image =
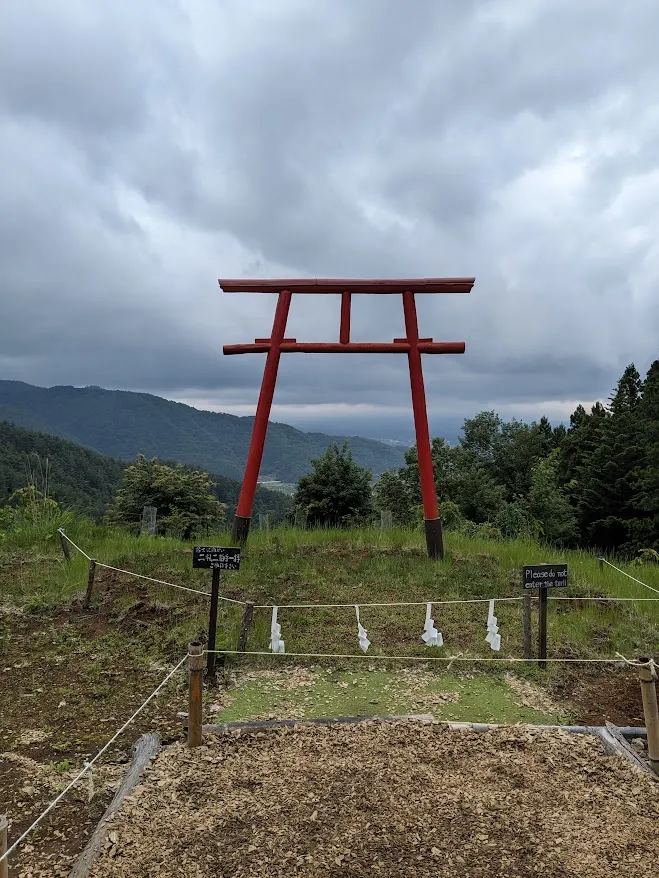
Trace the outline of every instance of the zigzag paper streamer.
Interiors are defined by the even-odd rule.
[[[368,638],[368,635],[366,630],[360,623],[359,607],[355,606],[357,622],[359,647],[365,652],[366,652],[371,644],[371,642]]]
[[[427,603],[426,612],[426,616],[424,626],[424,633],[420,636],[427,646],[443,646],[443,636],[435,627],[434,621],[431,617],[432,607],[432,603]]]
[[[281,626],[277,622],[278,606],[273,606],[271,626],[270,648],[273,653],[279,653],[283,654],[285,651],[285,644],[281,637]]]
[[[492,599],[489,603],[489,610],[488,615],[486,640],[490,645],[492,650],[499,651],[501,644],[501,638],[499,633],[498,622],[497,618],[494,614],[494,605],[495,601]]]

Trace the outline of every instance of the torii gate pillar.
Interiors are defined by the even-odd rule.
[[[392,353],[407,354],[408,360],[428,557],[441,560],[444,554],[443,539],[435,485],[421,359],[421,354],[460,354],[465,352],[465,342],[434,342],[431,338],[419,337],[415,293],[470,293],[475,278],[426,278],[410,280],[336,280],[328,279],[306,280],[219,280],[223,292],[278,293],[278,298],[271,336],[267,338],[256,338],[254,344],[224,345],[224,355],[260,352],[267,355],[244,477],[233,525],[233,540],[243,545],[247,539],[281,353],[297,352],[310,353]],[[385,294],[400,294],[402,299],[406,335],[389,343],[350,343],[350,321],[351,297],[353,293]],[[284,337],[292,293],[305,294],[341,294],[339,342],[318,342],[306,343]]]

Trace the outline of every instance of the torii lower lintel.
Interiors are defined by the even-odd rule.
[[[423,279],[339,280],[326,279],[256,280],[219,280],[223,292],[278,293],[278,298],[271,336],[267,338],[256,338],[253,344],[224,345],[224,355],[248,353],[267,353],[266,361],[242,487],[233,524],[233,540],[243,544],[247,539],[281,353],[405,353],[408,359],[427,548],[429,558],[440,559],[444,556],[443,539],[435,486],[421,359],[421,354],[460,354],[465,352],[465,342],[435,342],[430,338],[419,336],[415,299],[415,293],[469,293],[473,286],[475,278],[427,278]],[[365,343],[350,342],[351,297],[353,293],[398,294],[402,296],[406,336],[389,342]],[[341,295],[339,342],[301,342],[284,336],[293,292],[307,294],[330,293]]]

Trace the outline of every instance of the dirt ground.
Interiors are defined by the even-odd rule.
[[[147,878],[185,875],[189,878],[237,878],[353,875],[527,878],[532,875],[590,878],[656,878],[659,858],[659,785],[619,758],[606,756],[595,739],[561,733],[539,732],[517,727],[483,733],[452,731],[438,725],[368,723],[362,726],[285,729],[215,738],[192,752],[179,743],[164,749],[116,818],[100,859],[90,873],[95,878]]]
[[[10,815],[10,838],[16,838],[80,769],[84,760],[97,751],[181,657],[184,647],[167,635],[174,621],[163,616],[163,608],[144,599],[137,591],[129,611],[116,608],[109,598],[97,612],[85,613],[78,608],[33,614],[6,607],[0,612],[0,812]],[[130,756],[131,743],[144,731],[158,730],[166,744],[184,738],[182,713],[188,708],[184,673],[180,674],[110,749],[93,773],[93,791],[87,784],[73,790],[40,829],[20,847],[13,861],[16,877],[68,875],[67,865],[82,848],[107,805]],[[574,723],[600,724],[607,718],[619,725],[642,725],[642,711],[639,688],[633,674],[616,669],[577,673],[568,669],[544,699],[541,686],[531,690],[524,681],[516,681],[515,699],[536,709],[551,712],[563,704]],[[408,690],[413,691],[419,669],[400,672]],[[439,707],[426,699],[411,712],[438,712]],[[221,689],[210,694],[208,710],[225,699]],[[367,713],[381,712],[377,705],[368,702]],[[472,718],[488,720],[488,714]]]

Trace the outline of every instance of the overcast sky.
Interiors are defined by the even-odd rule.
[[[0,252],[1,256],[0,377],[43,385],[68,384],[142,390],[219,411],[253,414],[264,356],[222,357],[222,345],[269,334],[275,297],[221,294],[217,277],[315,277],[476,276],[472,295],[419,297],[421,332],[438,340],[466,340],[466,355],[423,358],[434,434],[485,408],[520,417],[567,417],[577,404],[607,397],[628,361],[644,372],[659,353],[659,116],[658,7],[646,0],[442,0],[40,0],[4,0],[0,9]],[[411,436],[412,428],[405,357],[283,356],[273,418],[332,432]],[[360,297],[354,304],[354,340],[389,340],[404,333],[399,299]],[[294,299],[287,334],[302,340],[337,340],[339,300]]]

